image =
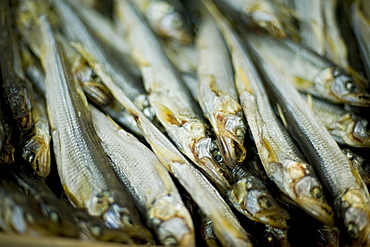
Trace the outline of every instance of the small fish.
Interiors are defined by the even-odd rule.
[[[188,44],[192,42],[193,38],[193,34],[191,30],[190,23],[187,16],[183,5],[181,1],[177,0],[133,0],[132,2],[134,3],[143,16],[145,16],[148,23],[151,27],[158,35],[171,40],[178,42],[182,44]]]
[[[367,189],[359,174],[353,167],[348,159],[342,152],[337,144],[323,125],[292,85],[284,81],[284,77],[280,75],[281,72],[275,67],[270,65],[255,49],[254,54],[258,60],[263,72],[266,76],[266,83],[277,102],[281,107],[283,116],[286,121],[288,129],[297,140],[297,142],[300,146],[302,151],[314,168],[322,184],[329,193],[334,201],[334,205],[337,215],[346,228],[355,245],[370,245],[370,197]]]
[[[350,8],[350,19],[352,26],[361,54],[360,54],[364,63],[364,67],[367,77],[370,78],[370,46],[367,41],[367,37],[369,37],[370,33],[370,8],[366,8],[368,5],[367,1],[355,0]]]
[[[129,244],[134,244],[134,242],[130,240],[130,236],[119,230],[108,228],[102,220],[97,217],[92,216],[83,210],[74,208],[74,207],[62,200],[57,198],[44,181],[32,174],[29,166],[25,166],[22,164],[18,164],[15,166],[10,166],[2,167],[1,174],[0,184],[8,185],[10,183],[24,193],[26,194],[23,195],[32,201],[36,201],[36,204],[39,209],[41,216],[47,218],[48,224],[44,226],[48,229],[56,231],[54,235],[61,235],[66,237],[79,238],[85,240],[95,241],[93,240],[115,242]]]
[[[72,77],[69,65],[61,46],[57,41],[46,16],[42,16],[36,23],[43,41],[38,47],[42,52],[42,62],[46,75],[45,81],[48,112],[52,130],[52,135],[56,157],[57,168],[63,188],[67,196],[74,206],[85,209],[92,215],[101,217],[110,228],[123,230],[133,238],[139,241],[153,242],[151,234],[140,222],[139,216],[130,196],[119,183],[111,167],[94,129],[87,101],[81,89]]]
[[[342,148],[342,151],[350,161],[355,170],[359,170],[358,171],[362,179],[367,186],[370,184],[370,166],[366,160],[361,156],[358,154],[357,154],[350,149],[348,148]]]
[[[368,129],[368,123],[366,119],[356,114],[355,112],[347,111],[342,107],[320,99],[313,97],[308,97],[305,93],[300,95],[305,99],[312,110],[325,126],[331,135],[338,143],[347,145],[355,147],[370,147],[370,133]]]
[[[310,215],[325,224],[334,225],[333,213],[331,208],[326,202],[320,181],[316,176],[312,167],[304,160],[303,156],[295,145],[288,132],[276,116],[271,106],[261,78],[242,42],[238,35],[232,30],[231,26],[211,2],[207,0],[203,0],[216,22],[228,45],[235,70],[236,84],[240,100],[242,106],[258,150],[258,152],[267,175],[277,186],[282,191]]]
[[[43,98],[39,96],[31,86],[29,91],[30,91],[32,98],[32,120],[34,124],[31,128],[25,135],[24,140],[22,144],[23,148],[22,156],[32,167],[37,174],[41,177],[46,177],[49,175],[51,162],[50,147],[51,134],[50,131],[49,120],[46,111],[46,106]]]
[[[0,49],[1,56],[0,58],[2,75],[3,79],[2,88],[8,104],[12,113],[12,117],[17,121],[20,132],[26,132],[32,126],[31,115],[31,100],[26,83],[20,74],[21,70],[21,63],[19,43],[15,35],[15,32],[12,23],[12,19],[9,1],[2,1],[0,4]]]
[[[269,243],[271,243],[272,246],[289,247],[290,247],[290,245],[288,237],[288,230],[285,230],[273,227],[269,225],[266,225],[264,232],[265,237]]]
[[[262,0],[219,0],[214,2],[225,5],[233,10],[234,12],[239,13],[246,24],[253,27],[257,26],[261,29],[269,33],[272,37],[280,39],[286,37],[286,34],[281,23],[280,18],[276,15],[275,9],[273,5],[270,1]]]
[[[366,85],[357,84],[345,70],[323,57],[288,39],[281,41],[275,40],[265,35],[257,35],[250,32],[245,37],[258,53],[265,58],[265,61],[281,69],[286,75],[291,83],[299,90],[327,100],[334,103],[345,103],[358,106],[370,106],[370,96],[365,89]]]
[[[122,129],[101,112],[92,106],[90,106],[95,129],[102,142],[103,147],[109,158],[112,166],[115,172],[122,182],[131,192],[142,214],[146,216],[146,220],[148,224],[155,232],[161,244],[166,245],[191,246],[195,246],[195,239],[193,225],[190,215],[183,203],[179,193],[168,172],[152,151],[145,146],[136,138]]]
[[[127,29],[128,40],[131,46],[134,58],[142,72],[143,79],[150,103],[156,114],[159,120],[172,140],[183,153],[198,166],[205,175],[221,190],[225,190],[228,186],[228,171],[216,142],[208,133],[211,131],[204,119],[200,108],[192,97],[165,54],[158,40],[150,29],[132,6],[126,1],[118,1],[117,6],[119,15],[118,17],[121,22]]]
[[[3,98],[0,101],[0,136],[1,140],[0,151],[0,164],[9,164],[14,162],[14,155],[15,149],[13,145],[12,146],[13,136],[13,129],[9,115],[4,103]],[[1,83],[1,79],[0,77],[0,81]]]
[[[213,229],[212,222],[212,220],[207,216],[199,209],[198,208],[198,213],[201,219],[200,220],[200,230],[202,238],[207,247],[217,247],[221,246],[217,238]]]
[[[216,135],[219,147],[225,163],[230,167],[241,164],[245,160],[246,154],[246,150],[244,147],[244,140],[246,132],[246,126],[244,120],[243,110],[238,101],[238,97],[235,86],[231,59],[226,45],[213,20],[208,16],[201,24],[197,38],[198,62],[198,96],[199,102],[204,114],[211,124]]]
[[[115,83],[105,69],[103,64],[99,64],[94,57],[90,54],[82,47],[79,48],[80,52],[88,62],[92,66],[96,69],[96,73],[101,77],[104,83],[110,90],[114,96],[120,103],[126,107],[134,117],[138,125],[141,129],[144,137],[161,162],[166,168],[179,182],[186,190],[197,204],[203,211],[208,216],[212,219],[214,231],[217,237],[224,246],[252,246],[251,240],[249,239],[248,235],[242,227],[229,207],[219,193],[213,186],[181,153],[168,138],[150,122]]]

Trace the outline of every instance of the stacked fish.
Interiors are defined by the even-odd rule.
[[[369,154],[370,134],[365,116],[370,105],[370,96],[367,82],[370,78],[370,46],[368,41],[370,26],[370,2],[363,0],[336,1],[272,0],[122,0],[108,1],[38,0],[0,0],[1,95],[0,108],[0,205],[0,229],[6,233],[17,233],[35,237],[58,236],[94,241],[106,241],[130,244],[196,246],[309,246],[370,245],[370,196],[367,186],[370,182]]]

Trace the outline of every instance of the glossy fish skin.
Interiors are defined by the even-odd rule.
[[[105,65],[117,85],[125,90],[130,98],[146,115],[149,119],[156,120],[154,113],[149,104],[146,93],[141,83],[135,79],[127,72],[126,72],[117,59],[115,59],[113,55],[117,56],[117,54],[107,54],[87,28],[82,21],[78,13],[66,3],[63,1],[52,1],[55,5],[58,15],[65,24],[64,27],[64,31],[69,41],[79,42],[85,46],[96,58],[101,63]]]
[[[246,132],[246,128],[242,109],[238,101],[238,97],[234,83],[233,71],[229,54],[225,43],[215,24],[209,16],[201,25],[197,39],[198,61],[198,97],[200,105],[206,117],[210,122],[216,135],[220,150],[226,164],[230,167],[243,163],[246,156],[246,150],[243,145]]]
[[[370,78],[370,46],[367,41],[367,37],[369,37],[370,33],[370,14],[366,13],[366,9],[364,7],[367,1],[355,0],[350,8],[350,19],[355,36],[361,52],[361,56],[365,66],[364,65],[367,78]]]
[[[23,145],[23,150],[22,157],[30,164],[37,174],[41,177],[47,177],[50,171],[51,158],[50,151],[50,145],[51,135],[50,131],[49,120],[46,111],[46,107],[44,101],[34,90],[31,85],[30,92],[32,95],[32,115],[33,125],[30,130],[26,133],[25,137],[26,137]]]
[[[90,65],[96,69],[96,73],[101,77],[104,83],[111,91],[115,98],[131,112],[135,119],[138,125],[142,130],[144,137],[167,170],[173,175],[186,190],[204,213],[212,219],[214,230],[217,237],[224,246],[253,246],[248,235],[242,227],[229,207],[218,192],[213,186],[181,153],[155,126],[151,123],[129,99],[122,90],[117,86],[104,68],[104,65],[98,63],[95,58],[84,49],[81,46],[79,50]]]
[[[2,1],[0,5],[0,37],[1,67],[3,79],[2,91],[10,107],[14,119],[18,122],[18,126],[21,132],[27,131],[32,126],[31,115],[31,107],[30,98],[24,78],[19,75],[20,61],[20,56],[18,44],[18,40],[16,39],[12,24],[12,19],[9,1]]]
[[[151,27],[158,35],[182,44],[188,44],[192,42],[193,38],[193,34],[190,27],[190,23],[186,15],[184,7],[179,0],[133,0],[132,2],[134,3],[143,16],[145,16],[148,23]]]
[[[119,15],[118,17],[123,26],[127,27],[128,40],[132,48],[132,53],[141,70],[146,90],[149,94],[148,98],[159,120],[165,128],[167,133],[176,145],[189,159],[193,161],[220,190],[224,190],[229,186],[227,178],[228,172],[224,163],[217,144],[215,140],[209,136],[209,127],[204,120],[200,108],[193,99],[166,56],[163,51],[159,42],[152,32],[135,10],[127,1],[118,1],[117,6]]]
[[[242,106],[258,150],[258,152],[265,170],[270,179],[276,184],[278,188],[286,194],[309,214],[316,219],[321,221],[325,224],[332,225],[334,224],[332,208],[327,204],[323,194],[322,187],[311,166],[304,161],[302,156],[284,127],[275,115],[268,98],[260,77],[249,55],[245,49],[238,35],[233,31],[231,27],[211,2],[203,0],[213,16],[229,47],[233,63],[235,69],[236,85],[239,95],[240,101]]]
[[[149,231],[141,224],[138,213],[133,204],[130,196],[119,183],[110,165],[94,129],[86,99],[82,91],[74,81],[67,61],[60,45],[56,40],[53,32],[45,16],[41,16],[37,23],[43,43],[39,46],[42,51],[42,63],[46,73],[45,83],[48,111],[52,129],[52,135],[58,171],[64,191],[69,199],[76,207],[85,209],[92,215],[101,217],[110,228],[121,229],[135,239],[152,242],[152,237]]]
[[[102,113],[91,105],[90,107],[92,114],[95,129],[102,142],[103,147],[109,158],[110,158],[111,164],[117,175],[133,195],[137,204],[143,215],[145,215],[149,226],[155,231],[161,243],[165,245],[195,246],[195,239],[193,225],[190,215],[183,203],[175,185],[166,169],[160,162],[157,157],[136,138],[119,127]]]
[[[265,35],[259,35],[248,33],[247,38],[248,42],[252,44],[259,53],[266,58],[266,61],[276,66],[281,68],[288,77],[290,82],[299,90],[327,100],[334,103],[345,103],[358,106],[370,106],[370,96],[365,89],[366,85],[360,85],[354,81],[350,75],[344,70],[323,57],[288,39],[281,41],[275,40]]]
[[[307,102],[312,110],[316,115],[320,119],[336,142],[347,145],[355,147],[370,147],[370,133],[368,129],[368,123],[366,119],[361,117],[355,113],[350,111],[347,111],[340,106],[332,104],[326,101],[321,100],[317,98],[311,97],[309,100],[306,94],[300,94]]]
[[[240,212],[247,216],[251,220],[263,223],[267,225],[281,229],[287,229],[288,227],[286,221],[289,217],[288,212],[281,208],[273,198],[266,186],[257,178],[249,174],[242,178],[235,183],[227,192],[229,200],[236,209]]]
[[[253,27],[257,26],[261,29],[267,32],[272,36],[279,39],[284,38],[286,34],[282,26],[281,22],[276,14],[273,6],[270,1],[262,0],[219,0],[214,2],[225,5],[241,15],[246,24]]]
[[[267,77],[266,82],[277,101],[281,106],[286,120],[288,124],[287,129],[297,138],[300,145],[306,156],[315,169],[323,185],[330,194],[334,201],[334,206],[337,214],[343,222],[355,244],[362,245],[370,245],[370,197],[367,189],[358,172],[354,170],[347,157],[343,154],[338,146],[320,121],[309,108],[309,107],[300,96],[296,90],[279,75],[280,71],[270,65],[255,52],[254,54],[258,57],[263,70]]]
[[[0,179],[0,194],[2,199],[0,203],[2,209],[0,215],[0,227],[4,232],[11,233],[15,233],[33,236],[54,236],[59,235],[71,237],[77,237],[78,232],[77,228],[73,222],[65,221],[61,222],[58,226],[58,215],[48,215],[48,211],[43,211],[43,202],[39,198],[31,196],[21,192],[16,185],[5,179]]]

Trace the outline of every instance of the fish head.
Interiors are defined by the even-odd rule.
[[[343,70],[339,68],[331,68],[330,70],[332,74],[332,83],[328,85],[330,89],[331,94],[337,99],[338,103],[347,103],[353,105],[366,107],[370,106],[370,94],[362,87],[354,81],[352,77]]]
[[[40,177],[45,177],[49,175],[50,169],[51,160],[50,149],[50,136],[46,134],[41,134],[32,136],[30,140],[28,140],[23,149],[22,157],[31,165],[33,169]]]
[[[369,202],[363,192],[359,189],[352,189],[344,193],[337,202],[341,211],[340,214],[344,220],[344,224],[350,237],[351,237],[355,245],[370,246],[370,211]]]
[[[214,183],[215,183],[218,188],[224,189],[229,187],[230,173],[225,164],[221,153],[218,146],[214,140],[210,138],[203,138],[196,142],[194,147],[195,151],[194,152],[196,155],[196,159],[200,165],[200,168],[206,173],[208,178]]]
[[[318,220],[329,226],[334,226],[334,214],[332,209],[326,201],[325,199],[323,190],[321,185],[316,177],[309,174],[314,172],[308,170],[308,175],[306,170],[304,175],[298,174],[299,178],[295,179],[293,178],[295,181],[293,191],[295,199],[294,201],[304,210],[313,217]]]
[[[367,120],[365,119],[361,119],[357,121],[356,120],[352,133],[353,138],[354,138],[360,142],[362,147],[370,147],[370,133]]]
[[[255,5],[249,6],[249,8],[245,8],[243,11],[246,17],[251,20],[252,24],[256,25],[263,30],[268,32],[270,34],[275,38],[280,39],[286,38],[286,34],[279,20],[274,16],[273,11],[268,4],[264,3],[260,1],[259,3]]]
[[[95,196],[87,202],[86,206],[88,211],[91,215],[98,216],[102,218],[107,226],[112,229],[119,229],[128,234],[135,243],[140,244],[148,244],[146,243],[154,244],[153,237],[149,230],[144,227],[140,221],[136,211],[132,211],[132,210],[117,203],[118,202],[123,200],[125,198],[120,198],[120,193],[116,193],[113,191],[102,191]]]
[[[193,225],[190,215],[184,205],[174,202],[174,198],[169,196],[165,196],[156,200],[152,206],[148,213],[148,224],[157,234],[159,240],[161,244],[165,245],[188,246],[195,246],[195,239]]]
[[[225,116],[217,116],[217,122],[219,133],[217,139],[219,146],[221,152],[224,159],[225,164],[230,167],[235,167],[236,164],[241,164],[245,160],[246,156],[246,150],[244,146],[244,140],[246,132],[246,128],[241,111],[240,110],[239,114],[229,114]]]
[[[251,177],[244,178],[235,183],[227,193],[229,199],[238,210],[252,220],[256,221],[281,229],[287,229],[286,219],[289,219],[290,217],[287,211],[280,207],[278,203],[274,199],[263,184],[258,180],[254,177],[250,176]]]
[[[149,23],[154,26],[155,31],[162,36],[184,44],[190,44],[193,39],[193,35],[189,24],[181,11],[173,5],[172,1],[152,1],[149,5],[147,9],[146,14]]]

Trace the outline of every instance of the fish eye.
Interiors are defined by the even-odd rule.
[[[353,238],[357,238],[359,233],[358,227],[352,222],[351,222],[347,225],[347,229],[350,237]]]
[[[258,199],[259,203],[262,207],[267,209],[271,209],[272,206],[268,199],[264,194],[262,197],[261,195]]]
[[[350,80],[349,80],[345,82],[345,88],[350,92],[354,92],[356,88],[355,84]]]
[[[323,198],[323,194],[322,190],[318,187],[314,187],[312,190],[312,192],[311,192],[314,198],[319,200]]]
[[[35,157],[35,153],[33,152],[29,152],[26,157],[26,160],[30,163],[32,163],[34,161]]]
[[[127,215],[123,215],[122,217],[122,221],[123,221],[125,225],[133,225],[133,221],[131,217],[132,216]]]
[[[219,150],[220,149],[213,149],[211,153],[211,154],[213,158],[216,162],[221,163],[223,162],[223,159],[221,154]]]
[[[174,237],[170,236],[168,237],[166,237],[163,242],[164,245],[167,246],[174,246],[178,245],[178,243],[176,239]]]

